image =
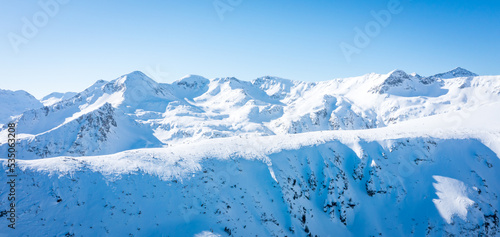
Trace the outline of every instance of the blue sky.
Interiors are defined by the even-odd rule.
[[[58,9],[45,10],[39,3],[52,2],[57,0],[25,1],[0,0],[3,6],[0,10],[0,89],[24,89],[39,98],[53,91],[81,91],[99,79],[110,80],[134,70],[141,70],[161,82],[172,82],[187,74],[198,74],[209,78],[231,76],[246,80],[268,75],[297,80],[314,81],[327,80],[339,77],[356,76],[371,72],[384,73],[397,69],[429,75],[449,70],[460,66],[482,75],[500,75],[500,1],[492,0],[474,1],[466,0],[444,1],[416,0],[352,1],[318,0],[314,1],[274,0],[228,0],[98,1],[94,0],[57,3]],[[371,28],[369,43],[361,48],[347,60],[341,46],[342,42],[355,47],[356,28],[366,35],[366,25],[375,27],[378,23],[379,29]],[[391,20],[382,26],[370,12],[387,11],[390,1],[399,2],[400,13],[390,14]],[[27,22],[38,24],[36,33],[22,34]],[[228,9],[222,13],[214,7],[214,2]]]

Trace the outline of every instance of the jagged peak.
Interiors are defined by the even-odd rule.
[[[404,71],[399,69],[395,69],[397,70],[394,70],[388,73],[388,77],[394,77],[403,78],[407,78],[410,76]]]
[[[449,72],[463,73],[476,74],[466,69],[461,67],[458,67],[454,69]]]
[[[461,67],[458,67],[454,69],[447,72],[436,74],[430,77],[442,78],[445,79],[449,78],[462,77],[471,77],[478,76],[478,74],[476,74],[468,70]]]
[[[381,94],[385,93],[392,87],[394,87],[402,85],[404,81],[409,80],[411,80],[412,77],[402,70],[396,69],[384,75],[382,73],[382,78],[386,77],[385,78],[384,81],[380,84],[371,88],[370,91],[373,93],[377,93]],[[373,76],[378,74],[369,74],[369,77]]]
[[[383,85],[393,86],[401,84],[404,80],[409,79],[410,79],[410,77],[407,73],[402,70],[394,70],[387,74],[387,78],[384,80]]]

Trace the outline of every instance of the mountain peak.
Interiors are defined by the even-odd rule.
[[[469,71],[468,70],[461,67],[457,67],[454,69],[450,71],[455,71],[458,72],[460,71],[471,72]]]
[[[197,75],[189,74],[174,82],[173,84],[182,85],[184,85],[188,87],[192,87],[198,85],[202,85],[207,84],[210,82],[207,78]]]
[[[0,106],[3,110],[0,110],[0,125],[9,121],[12,115],[13,116],[21,114],[25,111],[42,107],[43,106],[34,96],[27,92],[23,90],[12,91],[10,90],[4,90],[0,89]]]
[[[441,78],[446,79],[450,78],[463,77],[472,77],[477,76],[479,75],[472,72],[461,67],[457,67],[457,68],[447,72],[437,74],[432,76],[433,77]]]
[[[382,83],[372,88],[370,91],[381,94],[386,93],[390,88],[395,87],[402,86],[405,81],[410,80],[413,76],[408,75],[407,73],[402,70],[397,70],[392,71],[385,75],[386,77]]]
[[[126,85],[135,86],[137,85],[147,83],[145,84],[153,85],[157,84],[156,81],[155,81],[140,71],[134,71],[132,72],[124,75],[115,80],[115,84]]]
[[[196,75],[189,74],[178,80],[172,83],[173,86],[175,86],[175,93],[181,98],[187,98],[191,99],[193,98],[201,95],[208,90],[208,85],[210,82],[210,80],[204,77]]]
[[[390,86],[398,85],[402,83],[405,79],[409,79],[410,77],[407,73],[402,70],[392,70],[388,75],[387,80],[386,78],[383,84]]]
[[[409,75],[409,76],[417,78],[421,78],[423,77],[418,74],[419,73],[414,72],[407,75]]]
[[[130,76],[145,77],[143,76],[147,77],[143,72],[137,70],[135,71],[134,71],[125,75]]]
[[[398,77],[407,77],[408,75],[405,71],[398,69],[394,70],[389,73],[389,76]]]

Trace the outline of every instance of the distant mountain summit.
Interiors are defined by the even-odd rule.
[[[68,99],[76,95],[78,93],[72,92],[61,93],[57,92],[53,92],[46,96],[41,99],[40,102],[42,102],[44,106],[49,106],[61,101],[64,100]]]
[[[432,76],[431,77],[446,79],[452,78],[463,77],[474,77],[479,75],[460,67],[458,67],[450,71],[444,73],[440,73]]]
[[[36,108],[42,107],[42,103],[33,96],[27,92],[22,90],[15,91],[5,90],[0,89],[0,124],[4,124],[9,122],[14,116],[22,114],[25,111]]]

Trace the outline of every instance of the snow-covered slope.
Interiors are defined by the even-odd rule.
[[[302,82],[273,77],[262,77],[250,82],[229,78],[208,79],[192,74],[170,84],[157,83],[140,72],[134,72],[110,81],[98,81],[83,92],[42,107],[40,102],[27,107],[21,101],[19,116],[13,117],[18,129],[18,153],[17,202],[18,228],[14,232],[7,228],[6,211],[0,209],[0,233],[17,236],[211,236],[293,236],[457,236],[500,235],[498,211],[500,187],[497,176],[500,164],[500,76],[478,76],[460,67],[449,72],[427,77],[396,70],[386,74],[373,74],[320,82]],[[8,186],[0,184],[0,208],[7,205]],[[4,124],[0,132],[0,150],[6,151],[7,128]],[[4,171],[8,160],[0,159]]]
[[[42,98],[41,101],[42,102],[44,106],[49,106],[61,101],[69,99],[77,94],[78,93],[72,92],[61,93],[57,92],[54,92]]]
[[[50,157],[62,155],[83,156],[89,155],[110,154],[125,150],[150,147],[161,147],[162,143],[156,138],[150,130],[144,129],[145,125],[140,124],[133,120],[118,109],[112,107],[110,103],[106,103],[94,111],[80,115],[74,119],[45,132],[40,133],[35,136],[31,135],[26,135],[20,139],[18,147],[23,147],[17,152],[17,156],[26,159],[32,159]],[[2,145],[0,149],[8,149],[7,145]]]
[[[254,136],[215,139],[165,148],[134,150],[107,156],[85,157],[62,157],[19,162],[21,171],[18,186],[23,201],[18,204],[19,221],[16,235],[70,235],[80,236],[123,235],[146,236],[160,235],[173,236],[192,236],[208,231],[224,236],[307,236],[361,236],[376,235],[391,236],[500,235],[498,216],[500,188],[497,176],[500,165],[499,157],[490,147],[498,147],[500,131],[497,124],[495,129],[483,130],[425,129],[403,125],[406,129],[388,127],[368,130],[313,132],[292,135]],[[0,200],[6,200],[6,186],[1,186]],[[6,230],[6,220],[1,218],[0,230]],[[489,146],[485,145],[488,136],[496,137]]]

